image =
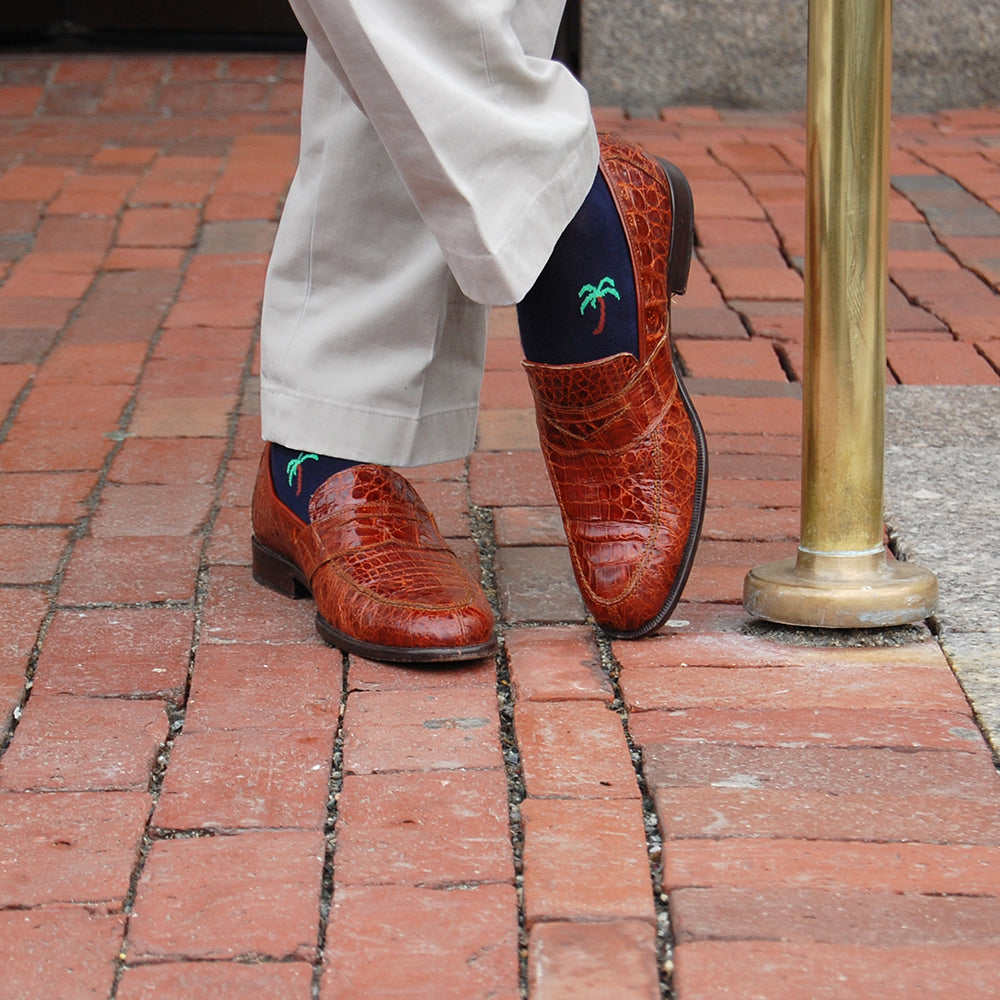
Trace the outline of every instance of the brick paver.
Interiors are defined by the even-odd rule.
[[[1000,781],[974,715],[934,637],[922,626],[841,643],[748,622],[739,601],[748,567],[793,552],[799,529],[805,142],[802,117],[677,107],[648,122],[595,108],[595,117],[678,162],[691,178],[697,209],[697,251],[687,295],[674,305],[675,344],[708,434],[712,469],[704,536],[683,602],[655,639],[612,643],[589,623],[576,590],[520,364],[514,309],[493,311],[477,447],[470,459],[413,471],[412,476],[462,560],[483,574],[503,621],[501,656],[460,668],[403,669],[340,654],[315,638],[311,602],[291,603],[249,578],[249,500],[259,452],[256,330],[268,250],[297,155],[298,55],[20,56],[0,57],[0,965],[11,997],[129,1000],[175,997],[604,1000],[992,997],[1000,964]],[[1000,112],[981,109],[899,119],[892,132],[887,383],[1000,385]]]

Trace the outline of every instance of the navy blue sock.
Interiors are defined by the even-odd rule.
[[[637,303],[631,259],[627,239],[611,193],[599,171],[591,190],[577,214],[560,237],[539,278],[517,308],[522,349],[527,360],[547,364],[568,364],[596,360],[626,351],[638,355]]]
[[[309,505],[313,492],[331,476],[358,463],[351,461],[288,448],[272,443],[270,454],[271,475],[277,496],[303,521],[309,522]]]

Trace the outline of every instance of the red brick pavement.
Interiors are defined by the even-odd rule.
[[[609,643],[588,624],[572,581],[553,500],[541,467],[511,309],[494,312],[478,445],[473,457],[413,474],[464,560],[483,567],[503,617],[503,656],[462,670],[406,670],[341,655],[316,640],[309,603],[292,604],[252,584],[248,571],[248,504],[258,451],[255,342],[262,278],[280,204],[295,162],[300,59],[286,56],[7,57],[0,60],[0,915],[4,995],[14,998],[456,998],[647,999],[992,997],[1000,964],[1000,787],[989,751],[941,651],[924,627],[895,631],[886,644],[838,646],[749,623],[738,602],[747,568],[793,551],[797,533],[805,155],[801,118],[673,108],[656,121],[629,121],[606,109],[596,116],[683,166],[696,192],[699,248],[688,295],[675,306],[676,340],[709,435],[713,471],[703,543],[682,606],[657,638]],[[893,128],[888,381],[910,384],[997,384],[1000,361],[1000,112],[907,117]]]

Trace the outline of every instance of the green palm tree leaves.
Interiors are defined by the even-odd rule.
[[[305,461],[310,460],[320,460],[317,454],[303,452],[287,464],[286,469],[289,486],[293,485],[297,475],[301,476],[300,468]],[[299,487],[301,488],[301,478],[300,479]]]
[[[581,300],[581,316],[588,307],[594,306],[607,295],[612,295],[620,301],[621,297],[612,278],[606,275],[596,287],[590,284],[583,285],[578,294]]]

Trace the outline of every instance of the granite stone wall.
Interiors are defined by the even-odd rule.
[[[808,0],[581,0],[581,73],[595,104],[622,107],[637,115],[650,115],[667,105],[702,105],[769,110],[800,109],[806,102]],[[896,111],[914,112],[1000,103],[1000,0],[895,0],[893,36],[893,98]]]

